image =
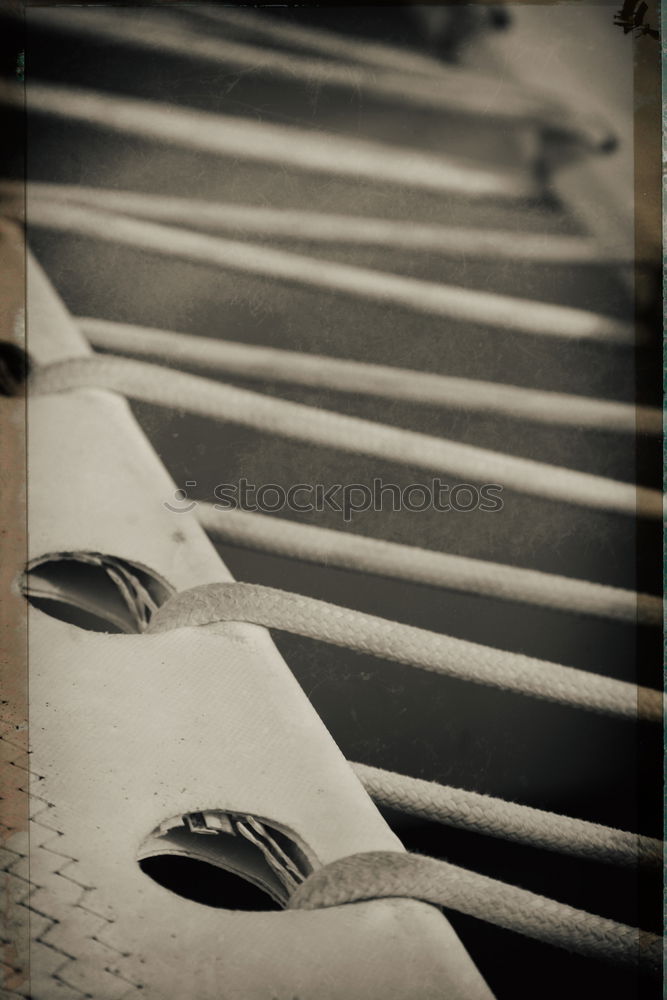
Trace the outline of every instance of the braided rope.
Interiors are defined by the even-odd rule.
[[[556,131],[592,150],[608,150],[616,139],[608,124],[598,116],[595,120],[578,115],[576,107],[566,108],[547,92],[537,93],[505,79],[501,89],[496,78],[461,66],[440,65],[436,83],[419,73],[407,76],[385,67],[368,67],[348,61],[339,62],[230,39],[227,34],[196,30],[183,24],[176,25],[158,14],[152,16],[150,33],[145,30],[145,20],[129,12],[121,20],[112,12],[97,11],[93,19],[86,10],[69,10],[64,18],[60,10],[54,18],[51,11],[36,9],[34,22],[50,29],[106,38],[112,43],[167,53],[187,55],[191,60],[281,80],[298,81],[312,87],[331,87],[392,101],[395,106],[406,105],[410,107],[488,120],[492,117],[506,123]]]
[[[240,7],[220,7],[193,5],[189,12],[212,23],[224,25],[251,35],[258,40],[321,54],[350,62],[408,73],[415,73],[442,81],[445,68],[439,58],[401,46],[393,45],[368,37],[362,38],[349,34],[341,34],[318,25],[317,27],[284,19],[278,20],[266,17],[254,8],[250,10]]]
[[[463,195],[472,198],[516,199],[537,196],[537,186],[533,178],[515,173],[465,164],[446,156],[310,129],[282,125],[173,106],[163,102],[124,97],[30,81],[30,112],[81,122],[96,128],[139,137],[143,140],[184,148],[191,154],[199,152],[214,156],[236,158],[325,175],[370,180],[374,183],[397,185],[403,188]],[[0,87],[0,103],[23,107],[24,93],[21,87]]]
[[[515,930],[520,930],[532,937],[588,955],[624,962],[636,962],[638,945],[644,945],[642,958],[654,971],[659,965],[659,938],[645,934],[643,943],[641,932],[609,920],[586,913],[534,894],[432,859],[379,853],[372,855],[347,858],[315,874],[294,894],[291,907],[309,909],[314,907],[338,905],[359,899],[406,895],[449,906]],[[379,889],[375,881],[380,874],[382,883]],[[652,698],[658,692],[646,692]]]
[[[204,585],[176,594],[163,604],[151,621],[148,631],[153,633],[180,627],[195,626],[221,621],[242,621],[273,628],[369,654],[436,673],[527,695],[612,716],[661,721],[662,697],[660,692],[519,654],[504,651],[399,623],[304,596],[254,584],[228,583]]]
[[[392,808],[414,816],[552,851],[625,867],[641,866],[660,867],[664,847],[660,841],[598,824],[508,801],[495,797],[416,778],[354,762],[352,768],[370,796],[379,806]]]
[[[180,365],[196,365],[211,373],[231,373],[248,378],[276,381],[467,411],[491,413],[546,424],[635,434],[641,432],[656,435],[662,433],[662,411],[656,407],[640,406],[614,401],[440,374],[295,351],[208,338],[101,319],[78,317],[78,325],[91,344],[102,349],[145,359],[156,358],[162,364],[170,360]]]
[[[213,419],[223,420],[291,438],[378,458],[440,473],[446,472],[480,482],[497,482],[507,488],[533,495],[632,516],[662,517],[662,495],[659,491],[489,450],[289,401],[234,387],[144,362],[112,357],[74,358],[36,370],[31,380],[32,392],[44,394],[88,387],[108,389],[142,401],[183,410]]]
[[[394,852],[369,852],[340,859],[314,872],[296,891],[288,904],[288,908],[311,910],[379,898],[396,897],[415,898],[452,909],[541,941],[585,956],[631,966],[641,965],[648,971],[660,973],[663,942],[660,937],[575,908],[529,891],[430,857]]]
[[[579,615],[590,615],[635,624],[657,626],[662,623],[662,602],[659,597],[583,580],[467,557],[438,552],[343,531],[290,521],[245,510],[219,510],[214,504],[198,503],[196,515],[200,523],[212,537],[234,545],[278,554],[289,558],[504,600],[515,601]]]
[[[70,202],[52,203],[37,197],[30,203],[30,221],[32,225],[81,234],[100,240],[123,244],[149,252],[307,287],[330,290],[352,297],[397,307],[421,314],[540,336],[631,345],[635,342],[634,324],[583,309],[429,281],[322,259],[289,251],[228,239],[114,214]]]
[[[286,239],[323,245],[373,247],[410,252],[433,253],[457,259],[526,261],[530,264],[583,265],[594,268],[623,264],[631,266],[632,260],[621,256],[616,249],[602,250],[591,238],[550,233],[548,237],[528,231],[517,231],[413,222],[408,227],[404,222],[386,218],[350,215],[302,209],[281,208],[151,194],[133,191],[31,181],[28,197],[79,204],[161,223],[182,226],[215,234],[233,232],[244,236]],[[0,194],[16,198],[23,206],[25,185],[10,181],[0,181]]]

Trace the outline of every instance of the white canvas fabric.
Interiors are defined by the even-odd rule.
[[[35,819],[30,840],[30,884],[36,888],[27,900],[41,931],[31,945],[31,996],[38,1000],[70,996],[168,998],[377,998],[441,997],[456,1000],[489,1000],[490,992],[445,917],[433,907],[412,900],[386,899],[312,912],[244,912],[218,909],[187,900],[160,886],[139,868],[138,858],[160,848],[149,836],[170,818],[208,809],[255,816],[287,835],[314,868],[359,851],[401,850],[263,628],[235,623],[183,629],[155,635],[117,635],[84,630],[30,608],[30,762]],[[29,560],[71,553],[100,553],[144,568],[176,590],[231,577],[194,518],[164,509],[176,489],[121,398],[97,389],[31,399],[29,406]],[[28,284],[28,349],[37,363],[80,354],[88,350],[37,264],[30,262]],[[26,854],[20,835],[12,848]]]

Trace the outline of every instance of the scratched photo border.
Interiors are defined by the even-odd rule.
[[[28,651],[26,602],[16,588],[14,566],[27,564],[26,467],[26,430],[28,415],[25,395],[21,388],[22,374],[11,357],[2,356],[0,370],[0,387],[7,389],[0,429],[0,460],[2,464],[2,527],[4,554],[0,563],[3,593],[0,609],[2,710],[0,735],[6,764],[0,820],[3,842],[15,832],[28,830],[28,797],[22,791],[27,773],[29,728]],[[635,223],[635,261],[653,260],[659,272],[662,257],[661,144],[662,111],[660,17],[655,0],[620,0],[615,22],[635,51],[634,95]],[[25,347],[25,333],[19,318],[25,307],[25,250],[19,230],[2,218],[0,254],[0,292],[1,342]],[[3,73],[7,79],[22,79],[24,51],[16,48],[15,39],[2,41]],[[644,754],[640,746],[640,788],[664,787],[662,762]],[[639,590],[643,579],[655,575],[656,561],[663,557],[640,542],[637,549],[637,578]],[[20,21],[26,8],[53,6],[57,4],[22,4],[14,0],[0,0],[3,9],[12,11]],[[5,955],[29,956],[27,939],[14,941]],[[4,936],[15,930],[12,910],[3,905]],[[644,383],[661,378],[657,371],[637,373]],[[169,6],[169,0],[164,3],[117,4],[113,6],[149,7]],[[654,654],[637,639],[637,658]],[[635,276],[638,287],[645,279],[644,271],[636,267]],[[646,460],[638,448],[638,470],[644,469]],[[11,140],[20,146],[25,140],[24,135],[14,135]],[[659,323],[663,313],[658,305],[654,322]],[[361,6],[354,4],[326,4],[343,8]],[[546,0],[544,6],[556,6],[555,0]],[[663,473],[667,452],[663,449]],[[400,4],[371,4],[390,7]],[[564,0],[575,5],[579,0]]]

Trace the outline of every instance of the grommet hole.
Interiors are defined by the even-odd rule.
[[[272,911],[284,908],[292,894],[313,869],[301,850],[290,836],[255,817],[212,810],[184,815],[165,822],[146,839],[138,853],[138,862],[142,871],[161,886],[182,897],[208,906],[230,910],[255,911]]]
[[[21,588],[29,603],[52,617],[89,631],[131,634],[141,633],[145,630],[157,608],[171,596],[173,589],[148,569],[126,560],[93,552],[65,552],[39,558],[29,565],[21,581]]]

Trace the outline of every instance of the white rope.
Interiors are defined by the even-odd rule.
[[[515,386],[336,358],[320,355],[182,334],[146,327],[87,317],[78,317],[76,323],[95,347],[145,359],[154,358],[179,365],[194,365],[210,373],[230,373],[247,378],[276,381],[474,412],[484,412],[551,425],[596,429],[630,434],[643,433],[658,434],[662,433],[662,413],[660,409],[562,393],[536,390]]]
[[[395,809],[414,816],[483,834],[501,838],[543,849],[625,867],[641,866],[660,867],[664,845],[658,840],[590,822],[508,801],[491,796],[416,778],[359,763],[352,763],[352,767],[368,793],[379,806]]]
[[[654,722],[661,720],[662,708],[661,692],[516,653],[496,649],[396,622],[300,595],[253,584],[232,583],[205,585],[175,594],[153,616],[147,632],[152,633],[225,621],[248,622],[314,639],[432,672],[614,717],[643,719]]]
[[[119,243],[150,252],[302,286],[324,289],[422,314],[524,333],[575,340],[593,340],[632,345],[635,340],[634,324],[580,309],[427,281],[353,266],[259,245],[221,238],[108,213],[73,204],[53,204],[35,197],[29,205],[29,224],[71,233],[77,233],[108,242]]]
[[[195,514],[206,531],[219,541],[310,562],[483,596],[535,605],[557,610],[658,627],[662,622],[662,602],[659,597],[578,579],[420,548],[342,531],[280,519],[250,511],[217,509],[214,504],[199,502]]]
[[[440,60],[417,52],[369,39],[360,39],[325,29],[293,23],[264,16],[256,10],[250,11],[242,8],[202,6],[197,5],[191,8],[192,13],[209,21],[232,27],[261,40],[283,44],[340,59],[403,73],[412,73],[441,79],[446,68]]]
[[[35,82],[31,82],[27,93],[30,115],[44,114],[87,124],[91,127],[184,148],[191,152],[259,162],[301,171],[437,192],[463,195],[467,197],[521,198],[538,196],[536,182],[526,176],[457,161],[447,156],[319,131],[188,109],[163,103]],[[0,102],[23,108],[25,97],[23,88],[6,85],[0,88]]]
[[[233,233],[252,237],[275,238],[328,245],[371,247],[442,255],[446,257],[498,261],[521,261],[530,264],[579,265],[593,267],[605,267],[622,264],[632,267],[632,259],[621,259],[618,254],[603,253],[593,240],[580,236],[471,228],[361,216],[352,216],[286,208],[275,208],[150,194],[139,192],[30,181],[27,200],[38,197],[51,202],[70,202],[162,223],[184,226],[216,234]],[[25,184],[0,181],[0,194],[14,196],[24,202]]]
[[[369,852],[340,859],[314,871],[295,891],[288,904],[288,908],[310,910],[373,899],[392,897],[415,898],[458,911],[549,944],[589,957],[629,966],[642,966],[655,975],[661,973],[662,939],[658,936],[573,907],[526,890],[427,856],[394,852]]]
[[[410,895],[442,905],[449,906],[515,930],[520,930],[532,937],[585,954],[625,962],[635,960],[641,932],[609,920],[579,911],[565,905],[436,860],[385,853],[346,859],[316,873],[291,899],[291,907],[308,909],[381,896]],[[479,660],[474,666],[475,675],[468,678],[477,682],[493,684],[567,704],[579,704],[579,694],[571,696],[580,676],[587,678],[596,677],[596,684],[586,680],[587,700],[594,691],[592,703],[581,703],[580,707],[631,717],[627,692],[632,686],[524,657],[488,650],[484,647],[424,632],[424,636],[445,640],[450,654],[457,648],[465,662],[460,646],[474,647]],[[511,657],[514,666],[539,665],[550,670],[550,676],[545,684],[540,683],[538,691],[519,688],[515,672],[510,682],[501,684],[486,677],[487,664],[483,658],[491,652],[502,658],[497,663],[510,665],[501,657]],[[411,798],[414,810],[431,808],[431,812],[470,814],[460,823],[474,829],[479,821],[473,817],[471,793],[459,792],[467,798],[454,802],[450,796],[447,808],[434,802],[424,804],[424,790],[420,788],[419,795]],[[355,766],[368,785],[375,784],[376,796],[405,802],[409,800],[405,787],[393,791],[379,780],[377,770]],[[393,651],[380,654],[402,662],[411,641],[405,631],[402,640],[396,638],[401,631],[409,628],[395,623],[382,623],[393,627],[387,646]],[[639,689],[640,717],[656,720],[658,716],[659,692]],[[365,634],[361,648],[373,652],[377,649],[371,617],[340,610],[369,620],[362,624],[358,617],[359,635]],[[642,940],[650,968],[656,968],[659,960],[659,938],[646,934]],[[521,815],[525,817],[527,808],[504,803],[510,809],[495,817],[500,826],[518,822],[517,808],[524,810]],[[619,831],[605,831],[620,836],[608,850],[625,858],[629,844],[621,838],[633,836]],[[458,676],[458,667],[439,668],[422,662],[417,665],[443,673]],[[545,843],[559,840],[545,825],[541,832]],[[37,376],[36,386],[49,386],[49,372]],[[331,638],[337,628],[330,632],[326,628],[327,640],[344,646],[343,637]],[[578,824],[577,830],[581,831],[583,822],[555,816],[559,820]],[[322,639],[324,633],[298,632]],[[346,618],[342,628],[349,631],[350,619]],[[553,823],[552,814],[543,814],[542,822],[546,824],[545,815]],[[522,839],[521,831],[515,830],[514,839]],[[255,588],[265,596],[269,588]],[[595,824],[586,824],[587,828],[604,829]],[[419,653],[428,661],[431,653]],[[159,615],[156,624],[158,631],[161,625]],[[568,835],[572,838],[573,830],[569,826]],[[596,843],[590,854],[600,846]],[[553,849],[568,850],[562,846]],[[312,605],[324,603],[312,601]]]
[[[464,444],[284,400],[139,361],[113,357],[71,359],[36,370],[31,379],[32,391],[42,393],[67,391],[74,388],[95,387],[108,389],[153,404],[179,409],[213,419],[227,421],[298,440],[382,459],[442,474],[447,472],[467,480],[498,484],[507,489],[625,515],[658,518],[662,517],[662,493],[658,491]]]
[[[609,128],[577,118],[576,109],[565,109],[545,94],[539,95],[504,78],[494,78],[459,67],[443,66],[436,80],[404,75],[391,71],[309,57],[232,40],[221,35],[190,30],[157,12],[152,15],[148,32],[143,16],[128,10],[107,12],[98,7],[91,16],[91,10],[36,10],[32,22],[53,29],[104,38],[112,43],[171,53],[235,70],[245,76],[258,74],[317,87],[332,86],[368,96],[376,96],[403,105],[460,115],[480,117],[485,121],[496,119],[506,122],[552,129],[577,138],[593,148],[606,147],[610,140]]]

